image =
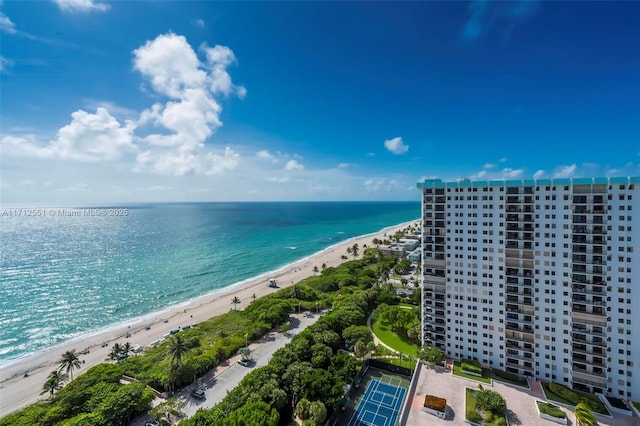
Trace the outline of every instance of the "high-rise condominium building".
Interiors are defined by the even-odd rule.
[[[438,347],[453,359],[474,358],[485,366],[563,384],[578,390],[604,393],[625,399],[640,400],[640,308],[634,305],[640,304],[640,177],[488,181],[472,181],[465,179],[449,182],[428,179],[417,185],[422,193],[422,290],[424,343]]]

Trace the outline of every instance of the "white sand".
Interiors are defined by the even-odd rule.
[[[362,248],[364,244],[373,248],[372,240],[376,238],[383,239],[385,234],[392,234],[417,222],[416,220],[386,228],[374,234],[354,238],[310,257],[288,265],[269,277],[263,276],[237,286],[233,286],[195,299],[190,302],[161,313],[145,317],[144,321],[135,322],[133,325],[116,327],[102,333],[75,339],[51,349],[41,351],[2,367],[0,371],[0,418],[39,399],[46,399],[48,395],[38,396],[49,373],[57,368],[57,362],[64,352],[75,349],[79,352],[88,349],[89,353],[80,357],[83,363],[81,370],[73,372],[75,377],[89,368],[105,361],[114,343],[124,343],[128,341],[133,345],[147,346],[173,329],[201,322],[232,309],[231,299],[236,295],[241,301],[237,308],[241,309],[251,303],[253,294],[259,297],[278,290],[267,287],[268,278],[276,278],[280,288],[288,287],[313,274],[314,265],[320,269],[323,263],[329,266],[336,266],[345,261],[340,257],[346,254],[346,249],[356,243]],[[29,377],[23,377],[24,370],[29,370]],[[101,347],[103,342],[108,342],[108,347]],[[127,333],[132,334],[129,339],[124,338]],[[149,331],[144,328],[150,326]]]

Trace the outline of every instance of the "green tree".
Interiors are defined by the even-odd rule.
[[[234,306],[234,310],[238,309],[237,308],[237,305],[241,303],[241,300],[236,296],[235,295],[231,301],[232,305]]]
[[[250,402],[229,413],[222,423],[217,423],[223,426],[277,426],[280,419],[280,415],[275,409],[270,407],[267,403],[259,401],[261,402]]]
[[[59,370],[54,370],[48,375],[47,379],[43,385],[41,395],[48,393],[50,394],[50,398],[52,399],[55,392],[61,389],[68,378],[68,376]]]
[[[352,251],[354,258],[357,258],[359,254],[359,246],[356,242],[352,247]]]
[[[437,348],[432,346],[424,345],[421,349],[418,355],[420,359],[424,361],[429,365],[441,365],[445,358],[445,356],[443,352]]]
[[[185,407],[186,403],[175,398],[169,398],[169,399],[159,404],[150,411],[149,415],[156,420],[165,424],[173,424],[175,419],[176,420],[181,418],[185,415],[180,411]]]
[[[318,267],[316,265],[315,267],[314,265],[313,270],[314,275],[318,273],[319,271]]]
[[[167,347],[167,355],[170,359],[171,365],[178,367],[182,365],[182,360],[185,354],[189,351],[189,347],[180,334],[177,334],[172,337]]]
[[[325,405],[320,401],[315,401],[311,403],[309,410],[309,421],[313,422],[314,426],[322,426],[324,421],[327,415],[327,411]]]
[[[296,415],[303,421],[309,419],[310,415],[311,402],[305,398],[303,398],[297,403],[295,411],[296,411]]]
[[[255,302],[256,298],[257,300],[257,296],[255,293],[251,296],[253,301]]]
[[[73,381],[73,369],[80,369],[81,363],[79,357],[79,355],[74,348],[73,350],[67,351],[63,354],[61,360],[58,362],[60,371],[65,370],[66,374],[69,374]]]
[[[108,356],[109,359],[113,360],[117,360],[119,356],[122,352],[122,347],[119,343],[115,343],[112,348]]]
[[[593,413],[591,408],[585,403],[578,403],[575,408],[574,414],[575,414],[577,426],[596,426],[598,423],[596,418]]]
[[[506,400],[497,392],[490,390],[481,390],[476,393],[476,403],[478,407],[486,411],[490,411],[496,414],[503,415],[506,413]]]
[[[351,325],[344,329],[342,333],[342,336],[345,341],[346,345],[351,349],[359,340],[366,344],[371,341],[373,341],[373,337],[371,331],[367,326]]]

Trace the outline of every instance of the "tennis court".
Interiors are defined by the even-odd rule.
[[[404,398],[406,392],[405,388],[398,386],[402,383],[400,379],[386,376],[388,383],[384,383],[378,380],[371,380],[369,383],[365,393],[360,401],[354,414],[349,423],[349,426],[395,426]]]

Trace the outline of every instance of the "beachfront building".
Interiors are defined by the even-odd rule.
[[[422,268],[423,342],[441,348],[449,357],[478,359],[485,366],[563,384],[578,390],[607,394],[625,399],[640,400],[640,326],[640,311],[633,303],[640,303],[640,177],[487,181],[456,181],[426,180],[418,184],[422,197]]]

